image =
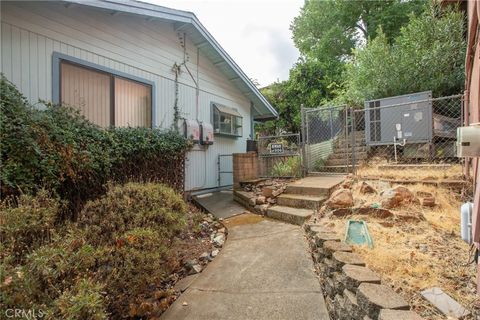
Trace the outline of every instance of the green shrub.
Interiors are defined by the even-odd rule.
[[[283,160],[276,162],[273,166],[271,170],[270,175],[274,177],[301,177],[301,161],[300,157],[293,156]]]
[[[183,200],[173,189],[163,185],[151,183],[142,184],[136,183],[130,183],[120,186],[111,186],[105,196],[86,204],[79,217],[79,225],[86,230],[92,243],[96,245],[111,245],[126,232],[138,227],[145,228],[151,228],[162,233],[163,238],[169,239],[179,232],[185,224],[186,204]]]
[[[25,195],[19,196],[17,205],[12,197],[0,203],[0,239],[1,245],[0,256],[2,260],[8,257],[18,261],[23,259],[28,253],[42,245],[48,243],[54,230],[54,224],[60,212],[60,203],[56,200],[49,198],[47,192],[43,190],[35,197]]]
[[[322,159],[317,159],[314,164],[313,168],[315,169],[313,170],[320,171],[325,165],[326,167],[326,159],[320,158]]]
[[[77,223],[53,224],[59,205],[58,201],[49,199],[41,192],[38,198],[24,197],[17,203],[5,203],[0,207],[1,229],[9,240],[3,244],[9,250],[2,250],[0,265],[0,309],[17,307],[42,309],[50,318],[98,320],[109,317],[116,318],[141,316],[132,307],[138,305],[166,280],[176,264],[169,262],[169,251],[175,236],[186,227],[187,206],[182,197],[171,188],[160,184],[129,183],[125,185],[110,185],[106,194],[98,199],[90,201],[84,207]],[[41,237],[46,229],[51,234],[47,242]],[[24,251],[24,247],[34,242],[31,250]],[[23,259],[16,259],[16,250],[20,251]],[[13,234],[22,235],[16,244]],[[20,213],[17,220],[12,218],[15,212]],[[46,221],[44,230],[39,221]],[[22,214],[29,211],[30,215]]]
[[[131,180],[136,181],[157,181],[170,185],[183,193],[184,169],[183,164],[185,153],[190,146],[187,140],[176,133],[159,129],[137,128],[113,128],[105,130],[89,122],[74,109],[47,103],[44,110],[33,108],[15,87],[2,74],[1,79],[1,97],[0,138],[2,143],[1,154],[2,165],[0,172],[2,198],[9,195],[34,194],[44,188],[68,202],[69,213],[78,213],[87,200],[98,197],[105,192],[105,184],[110,180],[124,182]]]
[[[59,318],[67,320],[87,319],[94,320],[99,320],[108,319],[106,310],[105,309],[104,299],[102,292],[104,285],[99,284],[89,279],[81,279],[72,288],[65,291],[62,294],[55,302],[55,312]]]

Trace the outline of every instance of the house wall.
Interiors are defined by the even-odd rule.
[[[143,17],[121,13],[113,15],[106,11],[77,5],[67,6],[63,3],[53,2],[34,3],[30,2],[3,2],[1,6],[1,72],[20,89],[23,94],[33,103],[37,103],[39,99],[52,100],[53,71],[52,54],[56,52],[153,82],[156,97],[154,125],[164,128],[170,127],[173,119],[173,109],[175,98],[175,76],[171,68],[175,63],[180,64],[184,61],[184,49],[172,23],[156,20],[148,20]],[[215,102],[238,109],[243,117],[243,136],[238,138],[215,136],[215,143],[205,151],[201,150],[191,151],[187,158],[186,190],[210,188],[217,186],[217,154],[228,154],[245,151],[247,138],[250,131],[250,102],[193,44],[187,37],[185,54],[188,60],[186,64],[199,86],[198,103],[198,115],[196,105],[197,99],[195,82],[185,68],[179,77],[179,105],[183,117],[211,123],[211,102]]]
[[[480,43],[478,39],[480,38],[479,28],[480,14],[480,0],[468,1],[467,13],[468,17],[467,54],[466,55],[466,81],[465,88],[468,108],[466,118],[466,124],[480,123]],[[480,157],[471,159],[471,168],[468,167],[469,160],[467,163],[467,172],[472,174],[474,179],[475,189],[473,215],[472,227],[473,235],[473,240],[478,250],[480,250]],[[477,268],[478,272],[477,277],[477,294],[480,294],[480,260]]]

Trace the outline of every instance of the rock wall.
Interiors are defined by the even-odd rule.
[[[366,267],[365,263],[361,257],[353,252],[352,247],[341,241],[340,236],[324,226],[312,224],[304,224],[310,246],[316,270],[319,275],[326,303],[332,320],[411,320],[421,320],[421,316],[410,310],[410,307],[406,301],[389,287],[381,284],[381,277],[373,271]]]

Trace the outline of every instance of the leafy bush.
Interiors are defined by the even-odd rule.
[[[111,245],[126,232],[138,227],[145,228],[151,228],[161,233],[164,238],[169,239],[179,232],[185,224],[184,217],[187,211],[187,206],[181,197],[172,189],[163,185],[149,183],[145,184],[130,183],[120,186],[111,186],[105,196],[93,201],[88,202],[82,211],[79,220],[80,227],[84,228],[91,237],[89,241],[96,245]]]
[[[59,318],[67,320],[87,319],[98,320],[108,319],[104,306],[104,298],[101,293],[104,286],[94,282],[90,279],[83,279],[70,289],[63,292],[61,296],[56,300],[55,304]]]
[[[301,177],[301,158],[293,156],[283,160],[276,162],[273,166],[271,170],[270,175],[274,177]]]
[[[378,36],[369,42],[365,48],[355,50],[354,61],[347,67],[345,91],[342,95],[342,99],[360,105],[366,100],[423,91],[432,90],[435,96],[442,96],[461,93],[464,83],[464,60],[466,45],[464,37],[464,16],[460,11],[450,8],[442,11],[438,5],[433,4],[419,16],[411,16],[408,24],[401,29],[392,45],[385,34],[379,28]]]
[[[321,171],[326,165],[326,159],[322,158],[318,159],[317,159],[314,164],[313,167],[315,171]]]
[[[33,108],[14,86],[2,74],[1,81],[1,99],[0,138],[2,142],[1,155],[2,166],[0,172],[2,197],[24,193],[33,194],[44,188],[68,201],[70,212],[78,213],[85,201],[97,197],[105,192],[105,185],[108,180],[125,182],[129,180],[140,181],[159,181],[170,185],[183,192],[184,156],[190,144],[175,132],[143,128],[113,128],[104,130],[89,122],[74,109],[47,103],[44,110]]]
[[[130,306],[136,304],[161,285],[172,272],[175,265],[168,263],[170,247],[175,236],[186,227],[187,206],[182,197],[171,188],[164,185],[151,183],[129,183],[123,186],[110,185],[106,194],[98,199],[87,202],[80,215],[77,223],[53,224],[60,207],[59,202],[48,198],[42,191],[37,198],[21,197],[18,203],[6,202],[0,206],[2,245],[0,268],[0,309],[12,307],[41,309],[49,318],[98,320],[110,317],[121,318],[127,315],[136,316],[136,310]],[[49,238],[43,236],[48,230]]]
[[[49,198],[47,192],[43,190],[35,197],[24,195],[20,196],[17,200],[19,205],[16,205],[14,199],[11,198],[0,203],[0,238],[1,242],[0,247],[0,258],[6,259],[6,254],[16,262],[22,260],[28,253],[42,245],[48,243],[54,230],[54,224],[60,209],[60,203],[56,200]]]

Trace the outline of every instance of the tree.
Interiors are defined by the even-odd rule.
[[[345,91],[342,96],[343,100],[361,105],[366,100],[415,92],[432,90],[435,97],[460,93],[464,83],[464,75],[463,68],[466,44],[464,38],[464,15],[455,8],[447,8],[442,12],[439,6],[433,4],[426,11],[419,16],[411,15],[409,23],[400,30],[400,34],[390,44],[384,32],[379,28],[378,37],[371,41],[365,48],[355,50],[353,61],[348,65],[346,74]]]
[[[324,101],[332,98],[332,92],[330,80],[326,78],[318,62],[312,59],[303,59],[301,58],[290,71],[290,75],[288,81],[277,82],[260,90],[262,93],[276,109],[279,114],[279,119],[267,122],[257,127],[257,131],[266,134],[272,134],[278,131],[287,132],[299,132],[301,120],[300,107],[302,104],[306,107],[314,107],[322,105]]]
[[[366,0],[307,0],[299,16],[295,18],[291,26],[294,42],[304,57],[316,60],[323,70],[326,78],[333,82],[340,83],[346,62],[352,54],[352,49],[358,47],[370,39],[374,39],[377,34],[378,27],[381,26],[389,42],[399,33],[400,28],[408,22],[408,18],[411,13],[416,15],[423,12],[426,1],[414,0],[409,1],[395,0],[374,1]]]

